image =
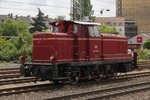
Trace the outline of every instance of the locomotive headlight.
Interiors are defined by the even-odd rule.
[[[51,56],[50,59],[51,62],[54,58],[54,56]]]

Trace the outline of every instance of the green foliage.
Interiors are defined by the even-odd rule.
[[[32,55],[31,57],[32,53],[32,45],[28,45],[30,46],[25,47],[25,52],[26,50],[27,57],[26,61],[32,61]]]
[[[31,51],[32,50],[32,36],[30,34],[22,34],[18,36],[18,38],[17,37],[15,41],[12,40],[12,42],[14,45],[17,48],[18,51],[21,51],[19,52],[19,56],[21,55],[21,52],[24,50],[25,50],[28,58],[27,61],[31,61],[31,56],[32,56]],[[19,57],[18,57],[19,58]],[[19,59],[18,60],[19,60]]]
[[[22,34],[18,36],[19,37],[15,39],[15,42],[12,38],[12,41],[16,47],[17,49],[21,49],[22,47],[27,46],[32,44],[32,36],[28,33],[24,34]]]
[[[95,22],[96,20],[96,16],[91,16],[90,19],[91,21]]]
[[[32,41],[31,36],[26,36],[22,37],[18,36],[20,37],[15,38],[17,37],[14,37],[8,40],[4,39],[1,39],[0,37],[0,61],[4,61],[11,62],[9,61],[19,62],[22,50],[24,49],[26,51],[28,59],[28,61],[32,61],[31,60],[32,51],[31,53],[32,49],[32,45],[30,44],[33,44],[29,41]]]
[[[43,14],[39,8],[38,7],[39,12],[38,13],[37,18],[32,19],[34,20],[34,23],[32,24],[33,26],[30,30],[31,33],[33,33],[37,31],[39,32],[43,32],[42,31],[47,29],[48,28],[45,23],[44,14],[44,12]]]
[[[74,8],[76,8],[74,12],[74,16],[73,14],[69,14],[73,17],[74,17],[75,20],[78,20],[83,19],[84,16],[92,17],[90,16],[93,15],[94,11],[92,9],[93,6],[91,4],[91,0],[76,0],[74,4]],[[82,10],[81,8],[82,6]],[[80,17],[81,17],[81,18],[80,19]],[[73,18],[72,17],[72,19],[73,19]]]
[[[64,20],[65,18],[65,16],[56,16],[58,17],[54,19],[55,21]]]
[[[7,19],[7,20],[0,24],[0,35],[7,36],[16,36],[23,33],[28,33],[28,29],[29,25],[25,22],[21,21],[16,21],[11,19]]]
[[[150,58],[148,57],[149,51],[146,49],[138,49],[137,52],[138,56],[138,60],[148,60]]]
[[[81,17],[85,16],[89,16],[90,17],[92,13],[92,9],[93,5],[92,7],[91,2],[90,0],[83,0],[83,16]],[[77,0],[80,2],[82,0]]]
[[[21,55],[22,49],[25,49],[27,51],[27,55],[29,55],[29,60],[31,60],[31,57],[32,53],[31,55],[32,43],[32,37],[28,30],[28,26],[29,27],[27,23],[26,22],[18,21],[10,19],[7,20],[3,22],[5,23],[1,23],[0,26],[0,33],[1,33],[0,35],[7,36],[11,36],[11,38],[7,39],[0,38],[0,61],[4,61],[11,62],[9,61],[19,62],[20,59],[19,59]]]
[[[145,42],[143,47],[147,49],[150,49],[150,39],[147,39],[149,40],[145,40],[147,41]]]
[[[106,34],[117,33],[116,29],[109,26],[103,25],[101,25],[99,26],[100,32],[105,34],[106,32]]]
[[[9,61],[16,60],[17,56],[18,54],[19,56],[19,52],[12,42],[8,40],[4,39],[0,39],[0,60],[3,61]]]

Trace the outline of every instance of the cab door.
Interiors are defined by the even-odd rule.
[[[90,26],[88,26],[89,38],[89,55],[90,61],[101,61],[102,59],[102,55],[103,49],[102,46],[103,48],[102,43],[102,37],[99,31],[98,26],[94,25],[96,26],[92,25]]]
[[[89,59],[89,37],[88,30],[88,26],[86,25],[81,24],[79,28],[78,39],[78,43],[79,51],[78,49],[79,55],[79,60],[80,62],[84,61],[88,61]]]

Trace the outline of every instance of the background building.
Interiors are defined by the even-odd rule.
[[[129,46],[128,44],[129,48],[131,48],[137,49],[143,47],[144,44],[146,40],[150,39],[150,33],[146,34],[140,34],[133,37],[129,39],[128,38],[128,42]]]
[[[18,15],[13,16],[13,14],[10,14],[6,15],[0,15],[0,23],[1,23],[8,19],[12,19],[26,22],[30,24],[34,22],[31,16],[16,16]]]
[[[125,18],[125,20],[135,20],[137,24],[138,28],[138,34],[146,33],[144,34],[146,34],[150,32],[150,0],[116,0],[116,16],[119,17],[120,17],[120,16]]]
[[[126,35],[129,39],[130,38],[137,35],[137,25],[135,21],[133,20],[125,20],[125,37]]]

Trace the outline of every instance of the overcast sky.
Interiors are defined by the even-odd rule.
[[[4,14],[13,13],[15,16],[16,14],[20,16],[22,15],[25,16],[29,15],[34,16],[36,16],[38,12],[38,9],[36,8],[40,8],[42,12],[44,12],[45,15],[49,15],[49,17],[54,18],[58,16],[58,15],[63,16],[65,16],[66,19],[69,19],[70,7],[70,1],[72,0],[0,0],[0,14]],[[115,1],[117,0],[91,0],[91,4],[93,5],[94,15],[97,17],[114,17],[115,15],[115,8],[116,10]],[[103,15],[100,14],[100,10],[103,9],[104,9],[104,11]],[[110,12],[106,11],[106,9],[110,9]]]

